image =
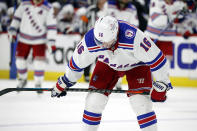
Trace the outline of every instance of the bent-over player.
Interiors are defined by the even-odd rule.
[[[69,62],[64,75],[59,77],[55,87],[51,93],[52,97],[66,96],[66,89],[74,85],[81,76],[85,67],[94,62],[97,57],[98,59],[89,84],[89,88],[96,89],[113,89],[118,79],[122,75],[126,75],[129,90],[134,91],[150,92],[150,95],[135,94],[127,94],[132,108],[136,114],[139,125],[142,131],[157,131],[157,122],[156,115],[152,107],[152,101],[157,102],[164,102],[166,99],[166,92],[172,87],[168,75],[168,65],[166,58],[158,47],[144,33],[134,26],[124,21],[119,21],[111,16],[105,16],[98,19],[95,24],[95,27],[87,32],[84,37],[77,46]],[[92,92],[87,94],[84,113],[83,116],[83,126],[82,131],[96,131],[100,124],[103,111],[108,101],[110,93],[94,93]],[[155,78],[156,82],[152,82],[152,73]]]

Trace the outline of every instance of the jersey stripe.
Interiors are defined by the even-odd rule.
[[[57,29],[56,25],[48,25],[47,28],[48,30],[52,29],[50,30],[56,30]]]
[[[21,32],[19,33],[21,38],[29,40],[33,40],[44,39],[46,38],[46,33],[42,35],[38,36],[32,36]]]
[[[79,68],[75,63],[73,59],[73,57],[71,57],[70,62],[69,60],[68,66],[71,70],[79,72],[80,72],[84,69]]]
[[[89,52],[94,52],[108,50],[106,48],[102,48],[98,46],[91,46],[93,47],[88,47]]]
[[[133,45],[125,43],[119,43],[118,46],[118,48],[129,49],[133,50]]]
[[[166,62],[167,60],[162,52],[160,52],[156,58],[152,61],[151,62],[147,62],[147,63],[150,67],[152,72],[155,71],[156,71],[162,67]]]
[[[136,26],[133,25],[125,21],[123,21],[119,20],[120,23],[124,23],[127,24],[136,29]]]
[[[163,32],[161,29],[156,28],[149,26],[147,27],[147,31],[148,31],[154,34],[158,34],[157,35],[161,34],[161,31],[162,33],[163,36],[172,36],[176,35],[175,31],[171,30],[167,30]]]

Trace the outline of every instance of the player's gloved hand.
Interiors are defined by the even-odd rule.
[[[47,44],[47,48],[50,54],[51,52],[52,54],[55,53],[56,49],[55,42],[55,40],[48,40]]]
[[[154,102],[164,102],[165,101],[167,97],[166,95],[167,91],[171,88],[168,86],[169,85],[165,83],[160,81],[155,81],[157,82],[153,82],[153,87],[150,94],[151,94],[151,100]]]
[[[68,80],[68,77],[67,79],[65,75],[60,77],[59,77],[57,82],[52,91],[51,92],[51,97],[56,97],[60,98],[58,97],[66,96],[67,92],[66,93],[66,89],[74,85],[76,82],[72,82]]]
[[[185,31],[183,35],[184,39],[187,39],[192,35],[188,29],[187,31]]]
[[[17,34],[15,30],[16,29],[10,29],[8,32],[8,38],[10,43],[15,43],[16,41],[16,34]]]

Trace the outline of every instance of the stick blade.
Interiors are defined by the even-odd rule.
[[[0,91],[0,96],[1,96],[10,92],[15,91],[16,91],[17,88],[7,88]]]

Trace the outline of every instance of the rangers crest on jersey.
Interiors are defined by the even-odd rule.
[[[131,30],[127,29],[125,33],[126,38],[130,39],[134,37],[135,36],[135,32]]]

